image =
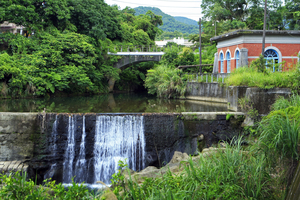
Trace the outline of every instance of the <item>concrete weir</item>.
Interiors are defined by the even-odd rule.
[[[111,123],[114,117],[116,117],[126,124],[125,118],[136,119],[141,119],[142,127],[139,134],[144,134],[137,136],[131,144],[134,145],[139,144],[143,140],[145,144],[141,155],[141,145],[130,154],[138,153],[132,164],[136,163],[143,168],[149,166],[161,167],[170,161],[175,151],[178,151],[193,155],[198,153],[204,147],[209,147],[216,142],[223,140],[229,140],[240,133],[240,128],[244,118],[243,113],[235,112],[186,112],[182,113],[147,113],[117,114],[113,113],[105,114],[89,113],[85,114],[55,113],[0,113],[0,169],[5,173],[21,169],[27,171],[31,177],[36,177],[40,183],[45,177],[54,179],[60,182],[66,182],[63,175],[66,166],[73,170],[79,169],[78,162],[86,164],[91,171],[82,178],[86,183],[93,183],[96,170],[94,163],[95,147],[101,143],[95,143],[95,139],[99,133],[101,126],[106,126],[105,130],[113,125],[105,125],[106,121]],[[121,141],[121,146],[108,145],[109,148],[123,148],[125,144]],[[70,142],[70,117],[72,122],[72,142]],[[72,148],[72,156],[68,156],[68,163],[65,157]],[[128,131],[137,129],[135,125],[133,126],[128,126]],[[117,138],[112,141],[119,141],[121,136],[113,136]],[[98,124],[100,117],[106,120]],[[203,147],[198,147],[200,139]],[[108,120],[100,116],[107,116]]]

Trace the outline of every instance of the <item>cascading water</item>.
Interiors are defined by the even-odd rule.
[[[78,182],[83,182],[85,179],[85,175],[84,170],[86,170],[86,165],[85,142],[86,135],[85,126],[85,116],[83,116],[82,136],[81,139],[80,147],[79,158],[77,160],[75,167],[75,171],[78,176],[75,176],[75,181]]]
[[[95,144],[94,147],[94,158],[95,162],[94,167],[94,173],[95,181],[101,180],[105,183],[109,183],[112,174],[115,173],[118,168],[118,161],[120,160],[128,162],[129,168],[135,170],[139,170],[144,167],[143,164],[145,142],[144,141],[144,137],[143,116],[98,116],[96,122]]]
[[[56,114],[55,120],[53,124],[50,140],[50,142],[52,145],[50,147],[50,151],[52,155],[51,156],[55,157],[56,155],[57,146],[56,143],[57,137],[56,139],[57,131],[57,127],[58,121],[57,116]],[[52,164],[49,171],[44,175],[44,179],[52,178],[55,172],[57,164],[55,163],[53,164]]]
[[[68,131],[68,141],[67,148],[65,153],[65,157],[63,165],[63,182],[65,183],[69,183],[72,181],[73,173],[73,163],[75,155],[75,127],[76,115],[72,116],[69,116]]]
[[[74,177],[75,182],[79,182],[94,183],[98,181],[101,181],[107,184],[110,184],[111,175],[117,171],[119,160],[126,161],[131,169],[136,170],[140,170],[145,167],[145,163],[144,159],[145,155],[145,148],[144,127],[143,116],[133,115],[126,115],[122,116],[112,115],[104,115],[96,116],[96,121],[92,130],[86,130],[86,117],[82,116],[82,128],[81,125],[81,118],[77,115],[73,115],[68,117],[67,128],[67,142],[63,163],[63,183],[70,183]],[[91,121],[89,121],[89,126],[91,129]]]

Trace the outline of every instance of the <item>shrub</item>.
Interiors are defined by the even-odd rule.
[[[180,96],[183,96],[185,92],[186,88],[186,83],[182,77],[180,76],[182,71],[178,69],[174,69],[165,65],[159,65],[153,69],[149,70],[146,76],[145,85],[146,88],[148,88],[148,93],[153,94],[157,94],[158,97],[164,97],[168,98]]]

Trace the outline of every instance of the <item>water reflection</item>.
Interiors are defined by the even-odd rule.
[[[188,100],[160,99],[150,95],[144,94],[108,94],[91,96],[69,97],[58,97],[34,99],[26,99],[0,100],[0,112],[40,112],[46,107],[47,112],[70,113],[86,113],[90,112],[97,113],[139,113],[143,112],[152,113],[181,112],[204,112],[223,111],[227,111],[227,104],[222,104]]]

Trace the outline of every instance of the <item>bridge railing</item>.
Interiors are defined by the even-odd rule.
[[[162,52],[167,48],[173,48],[171,47],[159,47],[155,45],[139,45],[141,46],[135,45],[131,45],[127,46],[123,45],[118,45],[113,47],[113,50],[117,52]],[[110,49],[112,49],[111,47],[109,50],[108,48],[108,52],[110,52]]]
[[[224,83],[225,78],[226,78],[230,76],[230,73],[206,73],[202,74],[198,73],[194,73],[192,74],[188,74],[188,82],[198,82],[211,83],[215,83],[219,82],[220,83]]]

